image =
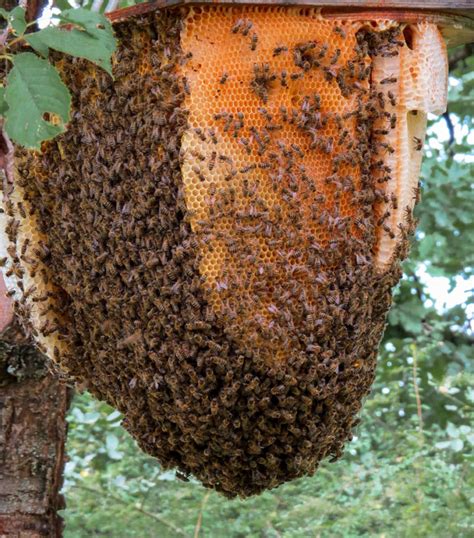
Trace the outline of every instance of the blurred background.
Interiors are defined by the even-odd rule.
[[[156,461],[140,452],[132,438],[120,427],[121,414],[86,394],[76,395],[69,413],[69,430],[64,491],[67,501],[65,538],[103,537],[118,538],[218,537],[245,538],[355,537],[378,536],[453,538],[474,536],[472,513],[474,499],[473,446],[474,377],[472,363],[474,345],[474,160],[473,149],[474,58],[472,45],[450,50],[449,113],[430,122],[421,179],[423,197],[416,211],[419,224],[409,260],[404,264],[404,278],[394,293],[394,304],[380,349],[377,378],[364,407],[356,434],[339,462],[323,464],[315,476],[295,481],[253,499],[230,501],[196,483],[179,481],[173,472],[161,470]],[[129,6],[140,2],[87,0],[81,4],[96,10]]]

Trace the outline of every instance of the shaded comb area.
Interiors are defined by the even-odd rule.
[[[381,205],[397,207],[397,197],[383,188],[392,173],[382,155],[398,151],[383,138],[397,123],[393,111],[385,112],[389,89],[371,90],[372,63],[377,56],[395,57],[406,45],[400,25],[388,22],[376,28],[319,19],[316,12],[277,8],[217,8],[162,12],[115,25],[120,45],[114,63],[115,81],[89,63],[58,56],[56,64],[73,94],[73,120],[66,134],[44,145],[42,154],[17,150],[17,179],[7,194],[5,225],[10,240],[8,273],[17,283],[16,308],[36,340],[64,372],[125,414],[124,424],[145,451],[157,457],[163,467],[174,467],[229,496],[248,496],[315,471],[323,457],[339,458],[374,378],[377,349],[391,301],[391,289],[400,277],[399,261],[407,254],[408,234],[412,231],[411,206],[405,206],[402,221],[388,228]],[[394,235],[393,254],[382,272],[375,262],[379,231]],[[272,29],[290,27],[289,22],[302,25],[285,36]]]

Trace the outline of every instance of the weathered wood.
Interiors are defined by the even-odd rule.
[[[107,13],[107,17],[113,22],[117,22],[148,13],[156,10],[168,8],[175,8],[186,5],[215,5],[216,3],[224,5],[280,5],[310,7],[320,7],[322,15],[328,18],[332,17],[343,18],[350,20],[370,20],[375,17],[397,20],[408,24],[412,24],[423,21],[430,22],[438,25],[448,47],[452,47],[468,43],[474,42],[474,0],[453,1],[449,0],[419,0],[415,1],[405,0],[380,0],[376,1],[364,0],[357,2],[345,0],[328,1],[320,0],[292,0],[288,1],[274,0],[259,0],[252,2],[245,0],[233,0],[229,1],[213,0],[202,0],[198,2],[194,0],[155,0],[150,2],[141,4]]]
[[[109,14],[112,18],[116,18],[118,14],[130,15],[144,13],[163,8],[184,5],[222,4],[227,5],[263,5],[312,6],[330,9],[370,10],[391,10],[395,9],[433,11],[437,13],[451,12],[474,18],[474,0],[366,0],[261,0],[252,1],[244,0],[153,0],[148,2],[115,11]]]

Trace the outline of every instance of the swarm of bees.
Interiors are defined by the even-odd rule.
[[[164,11],[115,25],[120,46],[114,61],[114,79],[85,61],[57,55],[56,63],[73,94],[73,119],[67,133],[43,146],[42,154],[16,150],[16,185],[9,186],[5,206],[9,244],[6,269],[17,282],[16,308],[33,336],[65,373],[125,414],[124,424],[145,451],[157,457],[164,468],[177,468],[182,480],[192,475],[229,497],[253,495],[297,477],[314,474],[321,459],[340,457],[374,378],[377,349],[391,301],[391,289],[401,276],[399,261],[406,255],[413,224],[411,209],[390,190],[392,171],[384,157],[396,152],[389,143],[397,115],[396,74],[384,77],[376,87],[371,84],[373,61],[379,56],[394,58],[405,46],[399,24],[383,29],[303,18],[310,36],[326,31],[327,40],[269,38],[264,35],[263,19],[299,17],[292,8],[254,12],[245,7],[209,9],[213,17],[222,17],[230,29],[225,37],[218,26],[213,52],[192,49],[200,11]],[[224,64],[209,84],[215,91],[203,106],[207,87],[195,77],[213,61],[198,55],[222,55],[225,38],[233,41],[239,72]],[[377,267],[378,244],[383,233],[395,246],[387,267]],[[405,212],[397,230],[390,226],[395,211]],[[236,86],[243,97],[235,98]]]

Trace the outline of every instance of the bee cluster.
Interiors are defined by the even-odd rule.
[[[86,61],[57,56],[57,64],[74,97],[74,118],[66,134],[44,145],[42,154],[17,150],[17,179],[7,202],[10,270],[21,288],[24,275],[35,282],[16,303],[25,320],[34,303],[46,301],[38,323],[29,329],[39,338],[55,337],[53,360],[98,398],[105,400],[125,414],[124,424],[145,451],[157,457],[165,468],[177,467],[183,477],[191,475],[228,496],[248,496],[315,471],[323,457],[339,458],[374,378],[377,349],[391,300],[391,287],[400,279],[399,259],[405,256],[412,223],[408,212],[390,268],[380,272],[374,264],[378,230],[386,221],[380,206],[398,201],[382,187],[390,174],[381,155],[392,150],[384,136],[392,127],[391,92],[370,88],[371,59],[378,54],[395,55],[403,44],[399,27],[380,31],[330,22],[328,41],[269,42],[262,33],[262,20],[223,11],[233,40],[243,39],[245,78],[228,66],[218,66],[213,82],[200,87],[198,65],[204,65],[187,39],[199,29],[200,7],[191,12],[167,11],[115,25],[120,46],[114,61],[114,81]],[[233,98],[236,87],[244,88],[246,111],[237,101],[223,109],[223,100],[205,101],[207,91]],[[36,223],[30,243],[17,240],[17,231],[34,218]]]

